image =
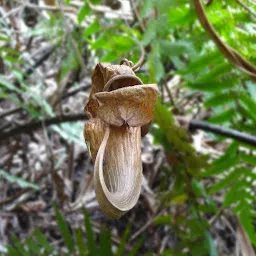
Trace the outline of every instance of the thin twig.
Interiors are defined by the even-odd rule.
[[[126,59],[121,60],[120,64],[126,63],[125,64],[131,67],[134,72],[137,72],[139,69],[143,64],[145,60],[145,55],[146,55],[144,47],[140,41],[138,39],[136,35],[133,31],[129,26],[128,24],[127,27],[129,30],[129,31],[137,45],[139,46],[141,51],[140,56],[140,57],[139,61],[135,64],[134,64],[130,61]]]
[[[4,15],[3,14],[3,19],[5,19],[9,17],[9,16],[16,15],[18,11],[19,12],[21,8],[19,5],[19,7],[12,9]]]
[[[9,204],[13,204],[14,201],[19,201],[19,198],[24,194],[30,192],[34,192],[35,190],[33,188],[29,187],[27,188],[23,188],[17,192],[17,193],[10,197],[0,200],[0,206],[6,205]],[[42,181],[49,173],[49,171],[43,171],[36,177],[34,182],[35,184]],[[25,197],[24,200],[26,199]],[[14,205],[13,207],[15,207]]]
[[[18,107],[11,109],[6,111],[1,114],[0,115],[0,119],[4,118],[5,117],[16,113],[22,111],[22,108]]]
[[[253,16],[256,17],[256,13],[255,13],[247,6],[242,2],[240,0],[236,0],[236,2],[246,10]]]
[[[141,53],[140,58],[138,62],[132,66],[132,70],[136,71],[138,69],[141,67],[145,59],[145,50],[142,44],[138,42],[140,41],[137,40],[137,38],[134,40],[136,40],[140,47],[141,51]]]
[[[73,96],[79,92],[81,91],[85,91],[91,88],[91,84],[87,84],[89,85],[85,85],[78,88],[74,89],[70,91],[69,91],[63,95],[62,99],[65,99],[69,97]]]
[[[172,94],[169,88],[166,80],[162,82],[164,83],[163,84],[166,91],[170,100],[170,104],[174,106],[175,104]]]
[[[164,210],[160,210],[157,215],[152,217],[151,219],[147,221],[147,223],[143,226],[136,232],[132,235],[129,241],[131,242],[132,241],[142,234],[149,226],[151,226],[156,217],[161,216],[163,214]]]
[[[42,50],[45,51],[39,59],[35,60],[35,62],[34,64],[23,71],[23,80],[25,80],[40,66],[49,58],[54,51],[55,50],[55,46],[52,46],[47,49]],[[20,87],[20,83],[16,78],[13,82],[14,85],[18,87],[19,85]]]
[[[35,61],[34,65],[26,69],[24,73],[24,77],[23,77],[24,79],[28,78],[28,76],[32,74],[35,70],[36,69],[44,63],[51,55],[54,51],[55,49],[54,45],[53,47],[50,47],[39,59]]]
[[[13,136],[22,134],[23,133],[30,133],[36,130],[41,128],[42,123],[40,120],[36,120],[14,128],[8,131],[1,133],[0,134],[0,142],[2,142],[8,139]],[[77,113],[79,114],[74,114],[68,115],[58,116],[51,118],[45,120],[45,126],[51,126],[49,125],[59,124],[65,122],[73,122],[81,120],[86,120],[87,118],[84,113]]]
[[[251,145],[256,146],[256,137],[233,129],[225,128],[221,126],[211,124],[203,121],[195,120],[191,120],[189,123],[189,130],[199,129],[228,137]]]
[[[208,224],[211,228],[221,216],[224,211],[224,208],[222,208],[216,213],[218,214],[215,214],[208,222]]]
[[[129,0],[131,8],[133,12],[135,21],[137,21],[139,23],[139,27],[142,33],[144,33],[146,29],[146,28],[142,21],[141,20],[138,10],[135,5],[134,0]]]

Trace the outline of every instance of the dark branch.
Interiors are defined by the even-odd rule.
[[[69,91],[63,95],[62,99],[65,99],[69,97],[73,96],[79,92],[81,91],[85,91],[91,88],[91,84],[87,84],[89,85],[85,85],[75,89]]]
[[[56,47],[52,47],[49,49],[37,60],[36,61],[33,66],[28,68],[28,69],[25,70],[25,75],[24,79],[25,79],[34,72],[34,70],[43,64],[51,55],[54,52],[55,48]]]
[[[4,141],[15,135],[19,135],[22,133],[29,133],[34,131],[42,127],[42,121],[40,120],[36,120],[14,128],[8,131],[1,133],[0,134],[0,141]],[[87,118],[84,113],[79,113],[77,114],[58,116],[44,120],[45,127],[46,126],[48,126],[61,123],[64,122],[73,122],[81,120],[86,120]]]
[[[236,130],[222,127],[222,126],[210,124],[209,123],[197,120],[191,120],[189,123],[189,130],[193,130],[198,129],[210,132],[228,137],[251,145],[256,146],[256,137]]]
[[[14,108],[6,111],[0,114],[0,119],[4,118],[5,117],[16,113],[22,111],[22,108],[18,107],[16,108]]]

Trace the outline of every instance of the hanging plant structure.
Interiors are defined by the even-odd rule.
[[[154,114],[154,107],[158,93],[156,84],[145,84],[136,76],[131,67],[125,64],[121,65],[109,65],[97,64],[92,75],[92,88],[87,105],[85,107],[85,112],[90,117],[89,121],[85,124],[84,133],[85,140],[89,151],[94,162],[94,185],[97,199],[100,207],[104,214],[112,218],[119,218],[136,205],[140,194],[142,181],[141,143],[141,137],[147,133]]]

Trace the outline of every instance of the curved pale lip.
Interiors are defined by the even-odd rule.
[[[133,171],[137,171],[139,172],[130,174],[132,178],[136,173],[136,177],[133,181],[135,182],[130,183],[128,188],[124,189],[121,194],[115,193],[110,192],[106,185],[104,178],[103,171],[103,162],[106,146],[107,145],[110,133],[110,129],[108,126],[105,131],[104,137],[97,154],[95,162],[95,169],[96,171],[94,176],[94,180],[95,184],[101,186],[102,192],[103,190],[104,195],[110,204],[120,212],[124,212],[121,215],[133,208],[137,202],[140,194],[141,189],[142,177],[142,165],[140,161],[140,167],[138,170],[132,168]],[[124,197],[127,192],[133,196],[127,201],[126,197],[126,204],[124,204],[125,197]],[[129,132],[127,132],[126,139],[130,140]],[[127,154],[129,149],[127,147]],[[97,183],[99,179],[100,183]],[[127,172],[130,169],[128,168]],[[141,159],[140,157],[137,159]]]
[[[109,91],[111,85],[114,81],[126,79],[134,79],[136,81],[135,85],[141,85],[144,83],[141,80],[141,79],[134,75],[126,75],[122,74],[120,75],[116,75],[108,81],[105,85],[103,89],[103,91]]]

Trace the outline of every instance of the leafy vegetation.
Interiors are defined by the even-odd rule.
[[[124,250],[127,237],[129,233],[129,229],[126,230],[121,241],[119,246],[116,252],[113,252],[111,246],[111,234],[109,231],[103,230],[102,231],[99,238],[99,243],[96,247],[95,240],[90,219],[86,209],[83,210],[84,214],[84,229],[87,236],[87,241],[84,240],[85,236],[82,228],[77,228],[74,230],[70,230],[68,224],[62,215],[59,211],[55,205],[55,212],[59,230],[62,236],[66,249],[66,253],[63,255],[70,255],[70,253],[77,255],[106,255],[111,256],[113,255],[118,256],[123,255]],[[26,239],[22,244],[19,240],[14,234],[12,237],[12,241],[13,245],[8,245],[8,256],[29,255],[59,255],[59,253],[54,246],[52,246],[44,235],[39,229],[35,229],[31,236],[26,238]],[[127,255],[131,256],[136,254],[140,246],[139,242]]]
[[[160,165],[160,172],[150,181],[150,176],[145,170],[145,178],[156,197],[155,204],[151,213],[145,213],[155,231],[164,229],[174,233],[175,241],[171,243],[166,242],[162,249],[147,247],[146,240],[138,239],[132,250],[126,250],[126,243],[136,230],[145,225],[133,226],[132,230],[126,229],[117,249],[113,250],[113,238],[108,229],[103,228],[99,235],[94,232],[88,213],[84,210],[84,228],[74,228],[69,226],[58,209],[54,207],[59,229],[64,243],[65,251],[63,255],[121,255],[145,255],[145,250],[150,255],[235,255],[235,244],[240,244],[233,233],[231,245],[223,249],[220,240],[227,240],[226,236],[221,236],[216,223],[223,221],[222,217],[232,224],[235,230],[240,222],[248,237],[252,246],[256,247],[255,208],[256,151],[254,146],[214,134],[203,134],[199,147],[194,147],[197,137],[181,126],[193,119],[204,119],[208,122],[255,135],[256,117],[256,85],[253,76],[236,67],[223,54],[200,23],[192,0],[167,0],[126,1],[121,12],[110,9],[112,1],[70,1],[62,5],[57,1],[39,1],[40,7],[31,2],[30,12],[36,11],[39,16],[33,27],[20,28],[20,35],[13,30],[13,21],[1,14],[0,19],[0,102],[1,112],[0,136],[3,149],[7,146],[10,157],[0,165],[0,175],[11,184],[11,190],[31,188],[33,194],[48,181],[35,178],[36,168],[32,164],[31,177],[16,169],[13,155],[19,154],[11,142],[24,143],[19,137],[19,129],[31,122],[38,121],[42,122],[43,135],[33,136],[38,145],[46,140],[46,145],[42,152],[46,153],[52,169],[44,175],[51,178],[51,185],[56,187],[55,174],[63,189],[56,194],[64,195],[61,199],[57,196],[59,202],[71,201],[72,196],[65,192],[66,180],[73,181],[70,175],[63,178],[57,173],[71,167],[64,162],[69,158],[68,152],[75,144],[86,150],[80,135],[83,128],[83,123],[63,123],[56,118],[63,116],[69,120],[69,115],[83,111],[85,93],[76,98],[76,92],[86,91],[90,74],[96,62],[111,62],[117,64],[124,58],[137,62],[141,55],[142,47],[145,52],[145,63],[137,73],[144,83],[157,83],[161,94],[155,110],[155,121],[151,129],[154,145],[161,145],[164,155],[164,163]],[[255,40],[255,24],[256,4],[252,1],[214,1],[203,4],[207,17],[221,40],[256,67]],[[36,230],[22,242],[15,236],[10,239],[7,255],[59,255],[57,250],[40,230]],[[134,223],[140,216],[139,212],[148,210],[148,207],[133,209],[139,215],[132,218],[124,217],[123,225]],[[0,0],[6,13],[22,8],[21,2],[11,5]],[[38,58],[35,49],[39,46],[49,55],[36,66]],[[61,144],[65,144],[65,149],[54,154],[50,152]],[[105,9],[99,10],[97,5],[105,5]],[[42,4],[47,4],[48,9],[40,8]],[[227,228],[224,233],[232,234],[231,230]],[[54,77],[54,86],[51,86],[51,77]],[[168,241],[171,236],[163,232]],[[164,239],[161,231],[158,239]]]

